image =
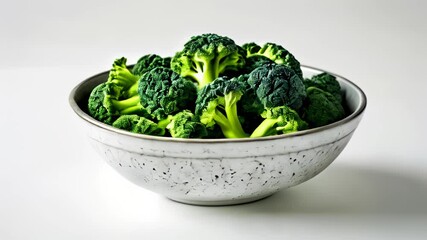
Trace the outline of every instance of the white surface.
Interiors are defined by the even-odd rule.
[[[190,1],[122,1],[115,3],[103,1],[26,1],[3,2],[0,12],[0,77],[2,83],[0,129],[0,239],[257,239],[427,239],[427,178],[425,93],[427,89],[425,76],[427,31],[426,1],[262,1],[255,3],[216,1],[197,2],[196,6]],[[230,36],[239,43],[249,41],[282,43],[304,64],[320,67],[345,76],[359,85],[368,95],[368,108],[358,130],[343,153],[328,169],[312,180],[256,203],[230,207],[197,207],[179,204],[135,186],[120,177],[97,156],[88,143],[81,120],[76,117],[67,104],[70,89],[89,75],[108,69],[113,58],[124,55],[134,62],[140,55],[151,52],[168,55],[176,51],[192,34],[214,32]]]

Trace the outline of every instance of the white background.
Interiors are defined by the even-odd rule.
[[[427,145],[426,82],[427,30],[427,1],[241,1],[82,1],[26,0],[10,1],[0,0],[0,21],[0,239],[287,239],[427,239]],[[360,125],[346,149],[329,168],[310,181],[255,203],[228,207],[197,207],[176,203],[129,183],[112,170],[91,148],[87,140],[83,123],[72,111],[68,104],[68,94],[75,85],[95,73],[109,69],[115,57],[126,56],[131,64],[144,54],[155,53],[165,56],[173,55],[191,35],[212,32],[231,37],[240,44],[250,41],[261,43],[268,41],[279,43],[288,49],[304,64],[332,71],[348,78],[360,86],[368,96],[368,107]]]

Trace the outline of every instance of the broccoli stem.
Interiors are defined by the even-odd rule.
[[[239,119],[237,111],[237,103],[240,99],[242,95],[241,93],[231,92],[224,96],[225,104],[225,111],[228,119],[235,132],[238,136],[245,137],[247,137],[247,135],[244,131],[239,120]]]
[[[160,128],[165,129],[169,123],[173,120],[173,116],[170,115],[165,119],[160,120],[157,124],[159,127]]]
[[[142,110],[143,109],[140,103],[140,97],[137,95],[130,98],[123,100],[111,100],[112,103],[116,109],[118,109],[121,114],[130,114],[138,112]]]
[[[218,71],[218,65],[219,63],[214,59],[203,57],[195,57],[196,65],[197,66],[196,73],[200,73],[192,76],[198,81],[199,85],[198,88],[200,89],[202,88],[213,81],[219,76]],[[202,76],[198,75],[202,72]]]
[[[261,137],[265,136],[272,135],[273,132],[275,132],[274,126],[277,122],[277,119],[265,119],[253,132],[250,136],[250,138],[254,138]]]
[[[234,132],[232,127],[228,120],[222,113],[217,110],[215,110],[214,120],[220,127],[223,133],[226,138],[239,138],[244,136],[240,136]]]
[[[130,97],[133,96],[138,95],[138,81],[135,83],[127,90],[126,95],[126,96]]]
[[[215,120],[215,121],[220,127],[223,133],[226,138],[243,138],[247,137],[246,134],[238,131],[236,129],[226,116],[216,109],[215,112],[213,119]]]
[[[294,125],[289,122],[284,126],[278,127],[275,129],[278,131],[284,132],[282,133],[287,133],[296,131],[296,129],[294,129]]]

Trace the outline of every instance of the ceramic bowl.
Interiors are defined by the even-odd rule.
[[[70,104],[75,112],[83,121],[87,127],[89,137],[95,149],[109,165],[125,178],[142,187],[158,193],[178,202],[201,205],[229,205],[249,202],[267,197],[282,189],[294,186],[313,178],[333,162],[343,150],[351,138],[361,119],[366,106],[366,96],[360,88],[345,78],[335,75],[342,87],[345,101],[350,115],[343,119],[330,125],[289,134],[250,139],[176,139],[168,137],[159,137],[136,134],[118,129],[100,122],[88,115],[86,106],[91,90],[98,84],[107,80],[108,76],[108,71],[90,77],[82,82],[73,89],[69,98]],[[325,71],[310,67],[302,66],[305,78]]]

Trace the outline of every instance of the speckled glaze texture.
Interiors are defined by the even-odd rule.
[[[312,131],[310,130],[287,135],[255,139],[231,140],[180,140],[157,137],[147,137],[118,130],[92,120],[87,114],[75,109],[78,114],[89,123],[88,134],[95,149],[117,172],[135,184],[158,193],[179,202],[202,205],[228,205],[248,202],[264,198],[282,189],[294,186],[310,179],[318,174],[334,161],[346,146],[362,117],[366,102],[363,92],[354,85],[338,77],[344,91],[348,107],[352,113],[348,118],[329,126]],[[304,68],[305,76],[319,73],[317,70]],[[98,83],[105,76],[101,74],[94,77]],[[77,102],[91,91],[86,91],[83,97],[72,98]],[[84,89],[84,85],[79,88]]]
[[[270,195],[278,191],[301,183],[315,176],[328,166],[341,152],[349,141],[353,132],[351,127],[341,128],[338,132],[334,129],[324,131],[311,136],[298,136],[274,140],[251,142],[219,143],[193,143],[173,142],[166,144],[154,141],[113,134],[107,131],[100,131],[96,128],[91,128],[90,137],[95,148],[110,165],[126,178],[138,185],[159,193],[177,201],[194,204],[213,205],[233,204],[256,200]]]

